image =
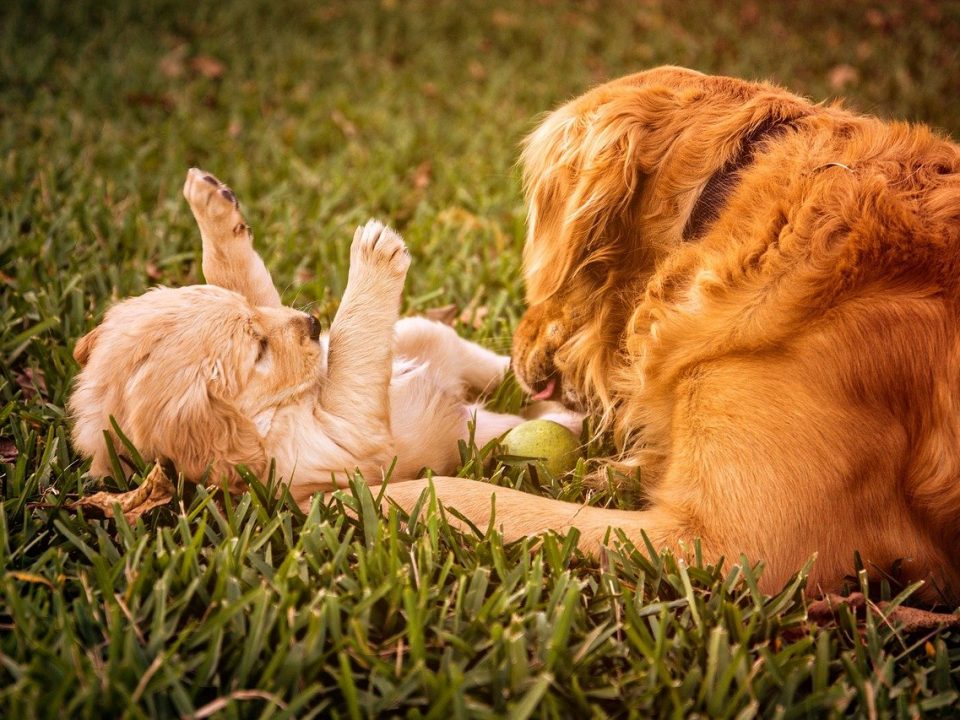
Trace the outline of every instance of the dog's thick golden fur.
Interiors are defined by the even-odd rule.
[[[514,339],[513,369],[532,392],[557,395],[602,417],[619,444],[618,465],[638,472],[650,506],[639,512],[613,512],[573,506],[459,480],[435,481],[437,496],[480,524],[489,519],[490,494],[496,493],[496,520],[510,536],[577,525],[585,547],[595,548],[611,525],[638,539],[644,530],[656,545],[677,549],[700,537],[706,557],[765,561],[764,588],[774,590],[816,552],[811,590],[834,588],[852,571],[855,550],[873,571],[888,572],[899,561],[904,579],[927,579],[927,597],[956,596],[960,586],[960,149],[924,126],[888,122],[809,102],[770,84],[707,76],[677,68],[660,68],[604,84],[551,113],[528,138],[522,157],[530,221],[524,259],[529,308]],[[425,482],[391,487],[396,501],[408,507]],[[726,190],[714,194],[720,176]]]
[[[69,402],[75,447],[93,460],[91,472],[102,475],[111,471],[104,431],[113,436],[111,416],[143,456],[172,461],[187,478],[196,481],[210,471],[214,480],[225,474],[239,490],[238,463],[261,476],[272,458],[295,499],[305,503],[313,493],[343,485],[358,469],[370,483],[378,482],[397,457],[396,477],[410,479],[424,466],[439,472],[453,472],[459,459],[458,440],[470,437],[469,421],[475,419],[474,438],[481,446],[523,420],[519,417],[494,413],[464,403],[464,391],[489,389],[501,380],[510,360],[459,338],[452,328],[421,318],[398,319],[400,296],[410,258],[400,236],[374,221],[358,229],[352,244],[348,286],[328,336],[321,336],[318,323],[306,314],[281,306],[278,294],[252,242],[232,192],[209,174],[191,169],[184,190],[202,232],[204,273],[212,285],[155,289],[110,308],[101,324],[77,343],[74,355],[82,367]],[[556,413],[553,418],[578,426],[580,416]]]

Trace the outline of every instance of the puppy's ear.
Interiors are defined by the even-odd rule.
[[[212,367],[205,365],[191,370],[193,378],[145,377],[140,387],[180,387],[184,390],[175,394],[164,393],[153,395],[147,392],[136,398],[130,398],[132,405],[128,418],[133,425],[133,440],[140,447],[136,439],[143,438],[150,449],[150,455],[171,460],[185,477],[196,482],[209,470],[211,479],[217,481],[225,474],[232,490],[242,490],[242,484],[234,466],[241,463],[257,476],[266,470],[267,460],[262,441],[252,421],[242,415],[224,394],[222,371],[217,364]]]
[[[76,344],[73,353],[73,357],[81,367],[85,366],[87,363],[101,331],[101,326],[98,326],[80,338]]]

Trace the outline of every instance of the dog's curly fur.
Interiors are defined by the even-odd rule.
[[[853,570],[854,552],[880,573],[899,565],[905,579],[927,579],[927,597],[956,596],[960,583],[960,157],[958,146],[926,127],[860,116],[835,105],[815,105],[778,87],[667,67],[632,75],[598,87],[550,114],[528,138],[522,157],[530,220],[524,262],[529,307],[514,339],[513,367],[530,391],[554,391],[566,401],[600,415],[617,440],[621,468],[638,472],[650,508],[633,513],[573,509],[550,501],[521,500],[499,489],[496,519],[512,534],[577,525],[587,547],[596,547],[608,526],[618,526],[636,538],[643,529],[658,546],[677,548],[699,537],[707,559],[747,557],[765,562],[764,588],[775,589],[816,552],[811,588],[834,588]],[[746,152],[751,158],[738,170],[714,220],[693,240],[683,232],[712,177]],[[482,525],[492,491],[460,483],[436,491]],[[393,491],[402,505],[415,493],[411,487]],[[779,130],[753,140],[762,126]]]

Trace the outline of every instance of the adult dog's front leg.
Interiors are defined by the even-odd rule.
[[[416,507],[425,491],[434,493],[441,507],[455,509],[478,528],[484,530],[492,524],[508,542],[550,530],[565,533],[574,528],[580,531],[578,546],[586,553],[596,556],[609,538],[615,543],[616,535],[611,531],[621,529],[635,545],[642,546],[644,532],[655,548],[684,552],[693,549],[683,544],[693,538],[685,528],[681,519],[657,507],[642,511],[628,511],[595,507],[557,500],[463,478],[437,476],[430,479],[393,482],[387,486],[381,507],[386,511],[393,502],[408,513]],[[457,516],[449,515],[450,523],[463,529],[467,527]],[[703,555],[710,561],[717,560],[704,541]]]
[[[322,406],[325,411],[347,419],[361,433],[365,433],[365,424],[376,424],[385,429],[389,429],[389,412],[388,389],[392,372],[392,344],[393,328],[398,318],[401,293],[410,260],[409,254],[400,236],[380,223],[372,220],[356,231],[351,248],[351,257],[347,288],[330,330],[327,377],[322,389]]]
[[[200,229],[203,246],[202,269],[207,282],[243,294],[252,305],[278,307],[281,303],[278,293],[262,260],[253,248],[253,236],[240,211],[237,199],[233,191],[211,174],[192,167],[188,172],[183,191]]]

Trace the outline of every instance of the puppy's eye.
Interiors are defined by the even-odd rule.
[[[269,349],[269,343],[267,337],[260,338],[258,353],[256,360],[258,362],[264,359]]]

